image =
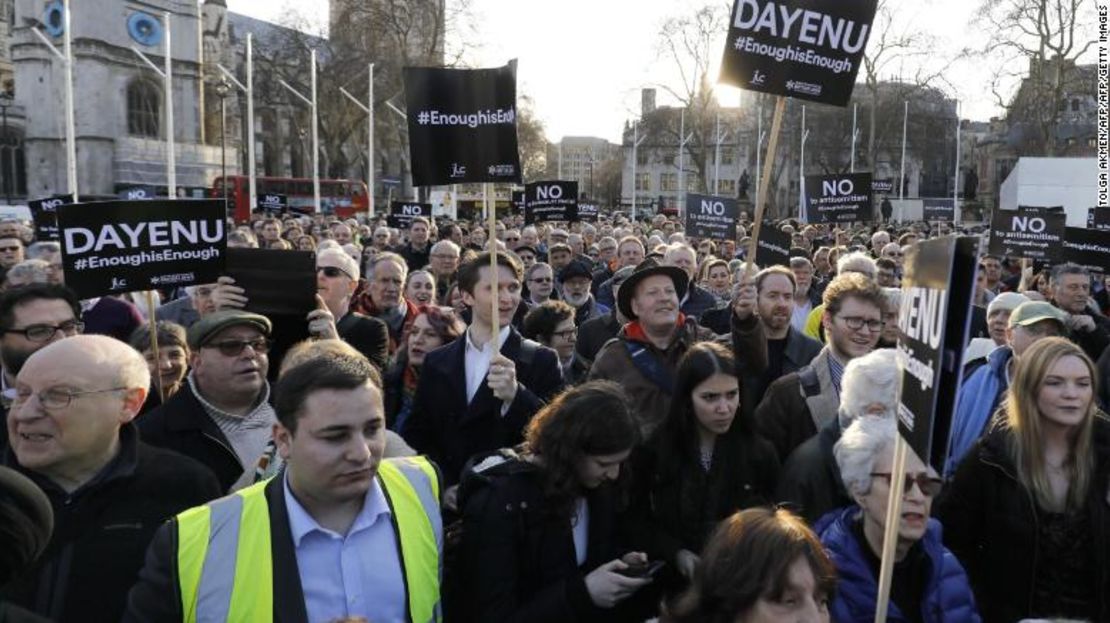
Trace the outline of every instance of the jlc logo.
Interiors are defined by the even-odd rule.
[[[466,173],[466,167],[457,163],[453,163],[451,172],[450,177],[455,178],[460,178],[465,177]]]
[[[111,281],[110,290],[121,290],[127,288],[128,286],[127,280],[117,277],[113,277]]]

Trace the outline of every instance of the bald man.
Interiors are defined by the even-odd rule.
[[[218,497],[222,492],[214,474],[195,460],[141,443],[132,423],[146,397],[151,378],[143,357],[124,343],[102,335],[78,335],[50,344],[31,355],[22,367],[11,390],[13,401],[7,423],[11,448],[3,456],[4,464],[30,478],[45,492],[52,505],[56,526],[45,555],[4,589],[3,597],[46,618],[58,621],[100,620],[117,622],[123,614],[127,590],[136,582],[148,543],[161,523],[183,510]]]

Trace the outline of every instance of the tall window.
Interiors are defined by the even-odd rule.
[[[636,191],[651,191],[651,173],[642,173],[638,172],[636,176]]]
[[[128,133],[135,136],[156,137],[160,136],[160,102],[161,94],[158,88],[145,80],[136,80],[130,84],[127,90],[127,107]]]
[[[662,173],[660,176],[660,191],[678,191],[677,174],[673,173]]]

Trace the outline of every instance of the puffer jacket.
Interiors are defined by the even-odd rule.
[[[952,422],[948,456],[945,466],[945,476],[950,477],[954,474],[959,463],[980,437],[988,430],[991,417],[997,409],[1008,387],[1006,376],[1006,368],[1014,353],[1010,347],[999,347],[988,355],[986,365],[982,365],[969,375],[960,389]]]
[[[878,585],[878,580],[868,562],[858,538],[853,534],[852,525],[860,511],[859,507],[853,506],[829,513],[816,523],[815,530],[836,568],[838,576],[838,588],[836,596],[830,605],[831,620],[837,623],[869,623],[874,620]],[[922,599],[922,620],[926,623],[979,623],[980,619],[968,578],[959,560],[942,545],[940,522],[930,518],[921,545],[930,564],[929,576]],[[890,601],[887,622],[900,622],[908,620],[895,603]]]

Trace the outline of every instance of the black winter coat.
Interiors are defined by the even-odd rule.
[[[586,561],[581,567],[577,565],[570,517],[553,515],[543,493],[543,476],[540,470],[515,461],[492,468],[487,484],[465,496],[460,558],[455,580],[464,584],[454,588],[466,596],[466,613],[453,612],[452,621],[470,621],[474,623],[569,623],[587,621],[614,621],[616,612],[593,605],[583,578],[595,568],[625,553],[618,548],[616,536],[616,491],[611,487],[601,487],[588,495],[589,513],[588,543]]]
[[[77,621],[83,622],[119,621],[124,611],[127,593],[138,577],[146,549],[156,531],[164,521],[184,510],[207,502],[222,494],[214,474],[199,463],[181,455],[140,443],[134,425],[125,425],[120,432],[121,451],[93,480],[69,495],[46,478],[20,467],[12,451],[7,451],[3,463],[27,475],[46,492],[53,508],[55,525],[53,534],[46,550],[34,565],[4,588],[4,596],[17,605],[58,622]]]
[[[841,435],[839,421],[833,420],[823,426],[816,436],[810,438],[797,447],[784,463],[776,494],[777,502],[787,502],[798,507],[798,513],[811,525],[828,512],[851,505],[854,501],[844,488],[839,467],[836,462],[833,450]]]
[[[944,525],[944,544],[957,556],[967,571],[984,623],[1011,623],[1020,619],[1054,614],[1032,612],[1033,589],[1039,548],[1038,527],[1038,510],[1031,494],[1020,482],[1008,449],[1013,435],[1008,429],[998,426],[976,444],[960,464],[948,488],[934,506],[936,516]],[[1089,492],[1086,510],[1093,530],[1094,567],[1097,571],[1098,621],[1110,621],[1110,482],[1110,423],[1101,418],[1096,423],[1095,455],[1096,467]]]

